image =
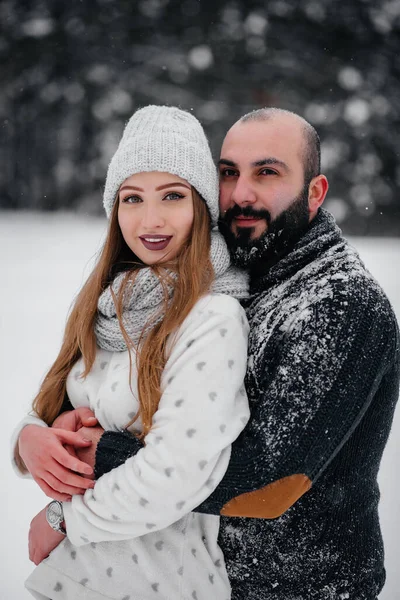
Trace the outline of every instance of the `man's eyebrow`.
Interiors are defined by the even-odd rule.
[[[290,172],[290,169],[286,163],[274,157],[268,157],[252,163],[251,164],[252,167],[259,167],[269,165],[274,165],[282,167],[286,172]]]
[[[222,158],[218,161],[218,165],[224,165],[234,167],[238,166],[236,164],[236,163],[230,160]]]
[[[286,172],[290,172],[290,168],[285,162],[278,159],[274,157],[267,157],[269,158],[264,158],[257,161],[252,162],[250,167],[259,167],[268,165],[272,165],[279,166],[285,170]],[[237,168],[237,163],[228,159],[221,158],[218,162],[218,165],[221,166],[223,165],[232,167]]]

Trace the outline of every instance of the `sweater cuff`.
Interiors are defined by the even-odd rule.
[[[209,498],[205,500],[197,507],[192,511],[205,514],[216,515],[221,516],[221,511],[225,503],[219,496],[218,492],[218,488],[216,488]]]
[[[96,480],[106,473],[119,466],[125,463],[127,459],[135,455],[143,447],[143,443],[132,434],[126,431],[119,432],[113,431],[105,431],[98,442],[95,458],[95,467],[94,472]]]

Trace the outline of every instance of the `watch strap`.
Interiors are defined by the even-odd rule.
[[[47,522],[53,530],[66,535],[66,530],[62,524],[64,521],[64,517],[62,503],[56,500],[52,500],[49,504],[46,509],[46,518]]]

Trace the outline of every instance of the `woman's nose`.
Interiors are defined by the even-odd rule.
[[[165,219],[162,212],[159,208],[155,207],[151,207],[147,206],[144,210],[144,213],[142,217],[142,224],[146,229],[150,229],[162,227],[165,225]]]

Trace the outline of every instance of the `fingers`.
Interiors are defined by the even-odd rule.
[[[38,484],[40,488],[49,498],[61,501],[70,501],[71,499],[71,495],[66,494],[58,492],[50,487],[43,479],[35,479],[36,483]]]
[[[64,496],[55,496],[53,492],[60,494],[82,493],[91,486],[91,480],[79,475],[88,476],[93,475],[93,468],[75,455],[69,453],[65,446],[68,446],[70,450],[74,448],[87,448],[92,446],[91,440],[86,441],[83,435],[75,432],[49,428],[44,429],[36,426],[31,426],[31,431],[27,431],[23,438],[23,442],[20,454],[33,478],[37,481],[47,496],[60,500],[65,500]],[[47,482],[47,488],[42,482]],[[54,478],[49,477],[49,472]]]
[[[53,429],[54,432],[62,443],[80,447],[89,445],[92,441],[83,437],[82,433],[78,432],[67,431],[62,429]]]
[[[47,471],[42,474],[40,478],[35,479],[36,482],[47,496],[54,499],[62,501],[70,501],[72,495],[83,495],[87,489],[90,489],[94,487],[94,481],[79,476],[61,467],[55,463],[52,467],[52,471]]]
[[[31,536],[29,536],[29,557],[30,561],[34,563],[36,566],[40,564],[48,555],[46,555],[42,552],[37,549],[35,545],[31,540]]]
[[[97,425],[98,421],[93,411],[87,407],[81,407],[77,409],[75,409],[75,411],[82,425],[86,427],[91,427],[95,425]]]
[[[43,477],[43,481],[54,491],[65,496],[80,495],[84,494],[87,488],[83,488],[75,485],[70,485],[64,481],[60,480],[51,473],[47,472]]]
[[[87,417],[95,417],[95,414],[93,410],[92,410],[88,407],[79,407],[75,409],[75,411],[79,416],[80,418]]]
[[[75,456],[77,455],[73,455],[67,450],[63,446],[55,448],[53,453],[53,457],[56,462],[57,463],[68,470],[85,475],[93,475],[93,470],[91,466],[80,460]]]
[[[104,430],[101,426],[97,425],[98,426],[86,427],[82,427],[79,432],[79,435],[81,435],[83,439],[88,439],[92,441],[97,443],[103,434]],[[92,446],[87,446],[90,447]]]
[[[81,420],[83,426],[88,427],[92,427],[96,425],[97,425],[98,422],[96,417],[88,416],[90,417],[82,417]]]
[[[32,526],[32,522],[31,525],[28,536],[28,541],[29,557],[30,561],[35,562],[33,563],[38,564],[34,561],[37,560],[36,555],[36,549],[33,538]]]
[[[58,428],[67,430],[72,431],[77,431],[76,422],[76,417],[73,411],[66,411],[60,415],[54,420],[52,424],[52,428]]]
[[[52,467],[48,471],[51,476],[58,480],[59,485],[72,487],[85,490],[94,487],[94,482],[89,479],[80,476],[63,467],[56,462],[50,466]],[[66,489],[61,489],[58,487],[53,486],[46,475],[43,475],[43,478],[53,487],[57,490],[60,491],[66,492]]]
[[[87,407],[80,407],[71,411],[67,411],[58,416],[53,423],[52,428],[61,429],[72,432],[78,431],[82,426],[91,427],[97,425],[98,421],[93,411]]]
[[[35,553],[34,548],[32,542],[31,529],[29,532],[29,542],[28,546],[29,550],[29,560],[35,563]]]

